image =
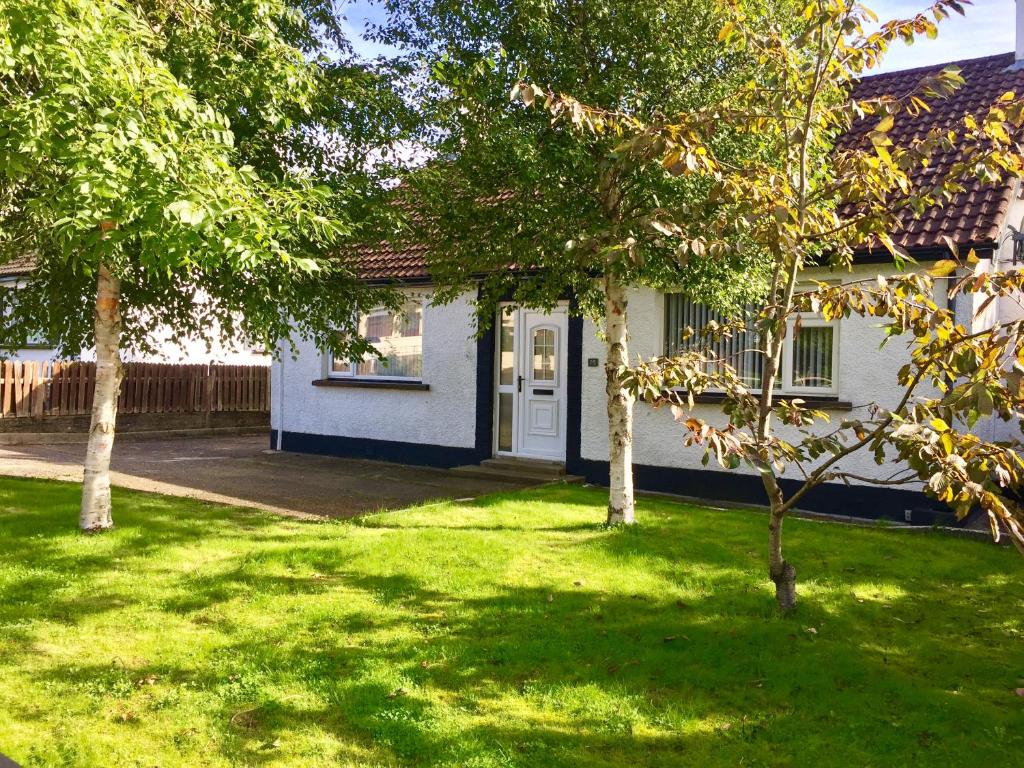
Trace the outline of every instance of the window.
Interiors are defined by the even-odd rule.
[[[1,280],[0,285],[0,304],[2,308],[0,312],[5,320],[8,320],[14,311],[17,298],[17,292],[21,286],[18,280]],[[47,339],[44,333],[39,331],[30,333],[25,341],[24,349],[42,349],[49,350],[54,349],[56,345]],[[13,350],[3,350],[8,353]]]
[[[551,382],[555,380],[556,330],[549,328],[537,328],[533,334],[533,381]]]
[[[710,322],[724,324],[730,321],[723,314],[678,294],[670,294],[666,297],[666,354],[670,355],[707,345],[721,362],[732,366],[747,387],[757,390],[761,385],[764,358],[761,353],[758,335],[752,324],[757,310],[752,305],[744,308],[747,329],[710,343],[701,334]],[[799,322],[790,323],[784,347],[779,389],[783,392],[829,395],[838,391],[835,373],[838,363],[837,325],[813,315],[801,315]],[[683,335],[686,328],[692,328],[693,334],[684,340]]]
[[[362,316],[359,323],[359,331],[380,353],[382,357],[369,355],[361,361],[353,362],[341,359],[332,359],[329,373],[332,377],[384,378],[389,379],[422,380],[422,347],[423,303],[419,300],[409,300],[400,312],[396,313],[386,308],[378,308]]]
[[[679,294],[668,294],[666,298],[666,354],[671,355],[705,346],[709,342],[702,337],[703,330],[712,322],[723,324],[730,322],[723,314],[704,305],[694,302]],[[760,388],[763,365],[763,358],[759,351],[757,334],[752,326],[755,309],[751,306],[744,308],[748,327],[743,332],[734,332],[730,338],[723,338],[710,343],[710,350],[720,361],[733,367],[746,386],[755,389]],[[694,333],[684,340],[683,335],[688,327]]]
[[[790,325],[786,338],[782,382],[783,389],[792,392],[832,393],[836,391],[834,371],[837,363],[835,338],[836,326],[813,315],[802,315],[798,324],[794,321]]]

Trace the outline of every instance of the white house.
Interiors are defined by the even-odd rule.
[[[524,308],[498,317],[493,330],[480,340],[473,339],[472,292],[445,306],[435,306],[422,248],[368,248],[363,264],[365,279],[399,284],[408,299],[402,318],[378,311],[363,319],[362,329],[389,358],[389,363],[340,364],[311,346],[303,346],[296,360],[285,353],[273,369],[272,446],[283,450],[375,459],[450,468],[504,455],[564,462],[566,471],[601,485],[608,481],[604,346],[591,322],[570,316],[568,303],[550,315]],[[829,323],[810,317],[803,320],[801,333],[787,344],[783,395],[797,395],[838,417],[870,402],[895,406],[897,369],[906,361],[906,350],[895,343],[879,351],[882,333],[873,320],[855,319]],[[949,236],[963,249],[972,248],[996,270],[1017,268],[1011,226],[1021,227],[1024,207],[1017,182],[993,187],[975,186],[949,206],[907,221],[897,240],[921,263],[949,256],[942,239]],[[636,406],[633,466],[637,488],[705,498],[763,503],[761,479],[743,470],[728,472],[701,465],[702,451],[682,446],[682,431],[668,411]],[[647,358],[670,350],[680,328],[707,320],[708,312],[680,296],[636,288],[629,297],[630,353]],[[800,506],[817,511],[899,519],[927,520],[935,504],[919,492],[862,485],[824,485],[807,496]],[[953,98],[916,122],[913,131],[927,130],[926,123],[975,112],[1009,89],[1024,95],[1024,72],[1014,67],[1015,55],[1008,54],[960,62],[967,85]],[[860,83],[858,97],[909,88],[934,67],[874,76]],[[979,326],[1021,311],[1013,301],[996,305],[982,318],[963,300],[955,309],[964,324]],[[893,470],[877,467],[867,452],[848,457],[843,468],[863,476],[889,475]],[[854,272],[868,276],[893,269],[884,256],[866,251],[858,255]],[[697,407],[713,419],[715,396],[707,395]]]
[[[248,348],[238,344],[214,343],[208,349],[205,344],[194,342],[182,344],[172,341],[170,329],[162,328],[153,332],[149,339],[159,353],[152,355],[127,355],[126,362],[181,364],[269,365],[271,357],[266,351]],[[19,349],[0,349],[0,360],[12,360],[20,362],[43,362],[56,360],[62,357],[50,342],[43,337],[32,341],[27,347]],[[0,265],[0,290],[18,289],[28,279],[34,266],[32,258],[17,258]],[[81,360],[94,360],[94,350],[83,350],[77,357]]]

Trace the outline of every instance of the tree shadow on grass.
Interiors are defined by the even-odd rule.
[[[485,566],[465,561],[458,568],[480,570],[470,582],[437,583],[419,566],[427,551],[399,549],[387,562],[363,563],[355,550],[287,533],[274,518],[204,507],[183,518],[180,499],[166,506],[141,496],[126,519],[130,535],[97,545],[64,546],[60,527],[32,526],[30,516],[0,512],[8,549],[37,567],[2,584],[20,602],[0,606],[0,621],[26,615],[77,622],[136,598],[123,589],[101,590],[106,568],[147,568],[148,560],[211,539],[250,541],[165,590],[158,609],[168,617],[200,623],[217,641],[207,658],[184,654],[123,667],[53,661],[35,676],[48,690],[89,695],[102,707],[116,701],[138,702],[145,722],[149,677],[167,695],[184,688],[201,697],[216,733],[208,734],[227,760],[253,765],[280,761],[291,733],[331,733],[342,760],[371,753],[382,762],[429,766],[808,765],[1015,764],[1024,717],[1008,690],[1024,668],[1019,641],[1020,619],[999,609],[1020,580],[1002,571],[1006,561],[979,547],[965,561],[961,543],[938,539],[901,540],[878,533],[855,547],[846,528],[796,523],[786,528],[792,555],[804,575],[802,602],[794,617],[776,616],[761,557],[764,517],[650,506],[637,530],[606,530],[589,526],[471,522],[471,527],[416,522],[408,538],[425,537],[433,527],[457,549],[500,532],[512,541]],[[511,584],[502,575],[516,560],[519,545],[541,549],[583,576],[575,586],[561,573],[548,584]],[[92,604],[73,592],[44,605],[46,588],[78,574],[78,546],[86,547],[80,573],[100,587]],[[239,605],[254,601],[281,614],[271,623],[239,613]],[[469,521],[510,501],[485,499],[464,511]],[[591,494],[569,490],[566,503],[596,505]],[[387,548],[402,532],[386,529],[374,546]],[[599,589],[589,586],[610,570],[620,581]],[[7,646],[29,645],[32,633],[9,635]],[[539,492],[523,495],[527,503],[553,500]],[[640,569],[644,583],[628,583]]]
[[[168,551],[215,538],[237,539],[240,533],[260,544],[287,543],[295,538],[281,532],[283,521],[273,515],[204,503],[113,489],[117,528],[101,535],[85,536],[77,530],[80,484],[47,482],[4,478],[0,487],[0,539],[3,543],[0,576],[0,626],[38,619],[71,625],[88,616],[117,610],[136,600],[132,586],[112,587],[104,577],[112,571],[143,567],[152,575],[148,560],[165,556]],[[32,500],[29,505],[13,504],[27,497]]]
[[[829,626],[835,615],[807,601],[797,621],[762,615],[761,595],[753,596],[745,614],[712,596],[688,608],[619,596],[527,589],[453,603],[451,596],[391,578],[368,578],[358,585],[367,592],[397,592],[412,616],[449,610],[444,619],[431,618],[431,630],[379,646],[339,647],[325,637],[320,647],[289,643],[290,632],[232,646],[233,654],[265,667],[317,670],[312,685],[323,705],[298,709],[277,701],[259,719],[267,738],[300,722],[334,732],[341,743],[353,739],[384,746],[404,764],[465,764],[484,755],[497,765],[502,754],[513,754],[515,765],[667,765],[686,756],[697,764],[735,765],[753,760],[832,765],[870,764],[885,755],[895,764],[909,764],[930,753],[937,760],[951,742],[985,742],[984,732],[972,733],[993,712],[986,690],[950,692],[941,681],[916,676],[915,648],[904,648],[902,660],[872,650],[878,629]],[[973,664],[986,652],[983,648],[960,648]],[[938,727],[933,718],[941,711],[949,721]],[[998,766],[1001,750],[989,754]],[[811,634],[808,624],[823,628]]]

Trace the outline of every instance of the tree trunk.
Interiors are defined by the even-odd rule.
[[[776,587],[776,599],[781,611],[786,614],[795,608],[797,599],[796,590],[796,572],[794,567],[784,559],[782,552],[782,534],[785,512],[783,508],[784,500],[782,492],[774,476],[768,473],[762,477],[770,500],[769,544],[769,574]]]
[[[610,485],[607,521],[609,525],[622,524],[630,525],[635,522],[632,465],[632,442],[633,398],[621,385],[619,372],[628,362],[627,296],[625,287],[617,282],[614,277],[605,277],[606,354],[606,382],[609,440]]]
[[[81,531],[93,533],[112,528],[109,467],[114,439],[118,397],[122,376],[120,354],[121,320],[119,307],[120,295],[120,280],[111,273],[105,265],[100,264],[94,315],[97,370],[87,451],[85,462],[80,517]]]

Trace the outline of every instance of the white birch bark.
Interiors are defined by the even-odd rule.
[[[118,397],[122,376],[120,355],[121,319],[119,307],[120,295],[120,280],[101,264],[99,270],[94,316],[97,367],[88,444],[85,460],[80,516],[80,528],[86,532],[97,532],[112,528],[109,466],[114,440]]]
[[[606,382],[609,440],[609,458],[610,480],[607,524],[631,524],[635,523],[632,466],[632,444],[633,398],[621,385],[619,370],[628,364],[627,296],[625,287],[610,276],[605,278],[606,358]]]

